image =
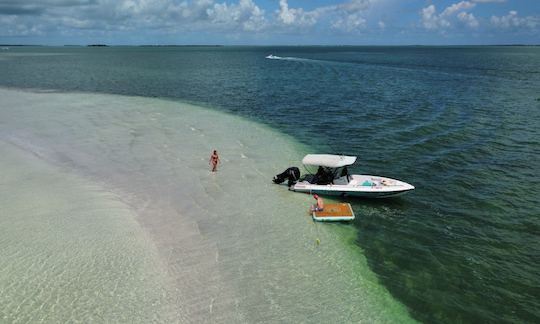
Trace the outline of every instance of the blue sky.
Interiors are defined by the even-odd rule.
[[[57,45],[98,43],[131,45],[144,44],[239,44],[244,45],[349,44],[353,45],[450,44],[540,44],[540,0],[400,0],[196,0],[0,0],[0,43]]]

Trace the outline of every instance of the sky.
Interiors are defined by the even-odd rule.
[[[311,0],[77,0],[0,0],[0,44],[78,45],[93,44],[124,45],[204,44],[245,45],[390,45],[507,44],[540,44],[540,0]]]

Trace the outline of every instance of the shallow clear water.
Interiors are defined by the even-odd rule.
[[[39,270],[29,279],[9,270],[11,264],[19,264],[21,256],[15,252],[2,256],[7,273],[0,285],[9,287],[9,319],[26,320],[29,308],[41,309],[31,320],[130,322],[224,322],[228,323],[280,321],[303,322],[357,321],[384,322],[411,322],[405,307],[393,299],[369,269],[367,262],[358,251],[350,248],[355,232],[350,225],[336,228],[314,225],[307,213],[312,198],[307,195],[292,195],[285,188],[273,185],[267,178],[283,161],[298,160],[305,148],[286,137],[259,124],[195,106],[150,98],[68,93],[46,93],[0,90],[3,101],[0,111],[2,123],[2,155],[17,161],[31,158],[35,165],[21,165],[21,182],[16,179],[0,183],[6,196],[2,230],[13,235],[2,235],[9,252],[33,242],[29,237],[39,234],[40,240],[25,250],[24,258]],[[222,162],[218,174],[209,173],[208,155],[215,146],[220,149]],[[124,236],[134,230],[116,223],[119,214],[142,234],[125,243]],[[59,287],[38,295],[31,304],[27,294],[34,286]],[[36,201],[44,202],[36,215],[21,207]],[[41,180],[44,168],[50,168],[51,187]],[[82,188],[70,184],[68,180],[76,175],[81,178]],[[40,225],[50,217],[58,220],[44,229]],[[130,251],[153,257],[148,263]],[[81,306],[68,303],[73,298],[85,300]],[[59,271],[62,275],[42,275],[38,272]],[[118,286],[126,289],[132,298],[125,298]],[[60,245],[69,245],[71,253],[66,255]],[[103,289],[109,300],[100,298]],[[70,290],[63,284],[71,281]]]
[[[299,159],[304,151],[339,152],[360,156],[356,172],[394,177],[414,184],[418,190],[402,198],[386,201],[354,201],[357,257],[365,255],[367,264],[387,290],[408,308],[416,319],[431,322],[485,322],[489,321],[538,322],[540,278],[536,269],[540,255],[540,209],[537,204],[540,182],[535,172],[540,168],[540,115],[540,47],[307,47],[253,48],[247,47],[195,48],[14,48],[0,56],[1,85],[5,87],[110,93],[179,99],[227,111],[265,123],[309,146],[261,153],[258,161],[273,160],[260,175],[266,179],[290,165],[299,165]],[[96,176],[123,177],[105,172],[115,158],[120,164],[124,155],[106,144],[120,134],[104,132],[102,136],[105,163],[96,170],[86,168]],[[96,148],[90,149],[69,147],[69,155],[86,154]],[[270,60],[263,58],[271,53],[287,59]],[[339,232],[342,226],[318,227]],[[109,111],[94,120],[109,119]],[[220,134],[214,134],[211,141],[220,140]],[[146,148],[141,151],[152,156],[152,150]],[[251,131],[237,137],[250,138]],[[150,139],[149,144],[162,139],[158,137]],[[55,151],[63,152],[67,148],[57,147]],[[289,139],[279,146],[291,145]],[[127,118],[120,114],[115,120]],[[281,199],[289,199],[285,192]]]
[[[177,312],[168,301],[173,295],[166,268],[159,259],[157,249],[137,223],[130,208],[114,194],[87,180],[44,163],[31,152],[0,141],[0,149],[2,153],[0,183],[0,244],[2,248],[0,263],[0,302],[2,306],[0,313],[0,322],[6,323],[65,322],[163,322],[174,316]]]

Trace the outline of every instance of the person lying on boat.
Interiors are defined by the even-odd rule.
[[[311,207],[311,211],[323,211],[324,209],[324,204],[323,199],[316,194],[314,194],[313,197],[318,202]]]

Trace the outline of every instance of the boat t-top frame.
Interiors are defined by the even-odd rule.
[[[304,180],[316,184],[328,184],[333,183],[334,180],[345,176],[347,177],[347,183],[349,180],[349,175],[347,167],[355,163],[357,158],[358,157],[353,156],[322,154],[308,154],[303,158],[302,162],[309,174],[303,176],[301,180]],[[317,173],[313,174],[306,166],[318,166]]]

